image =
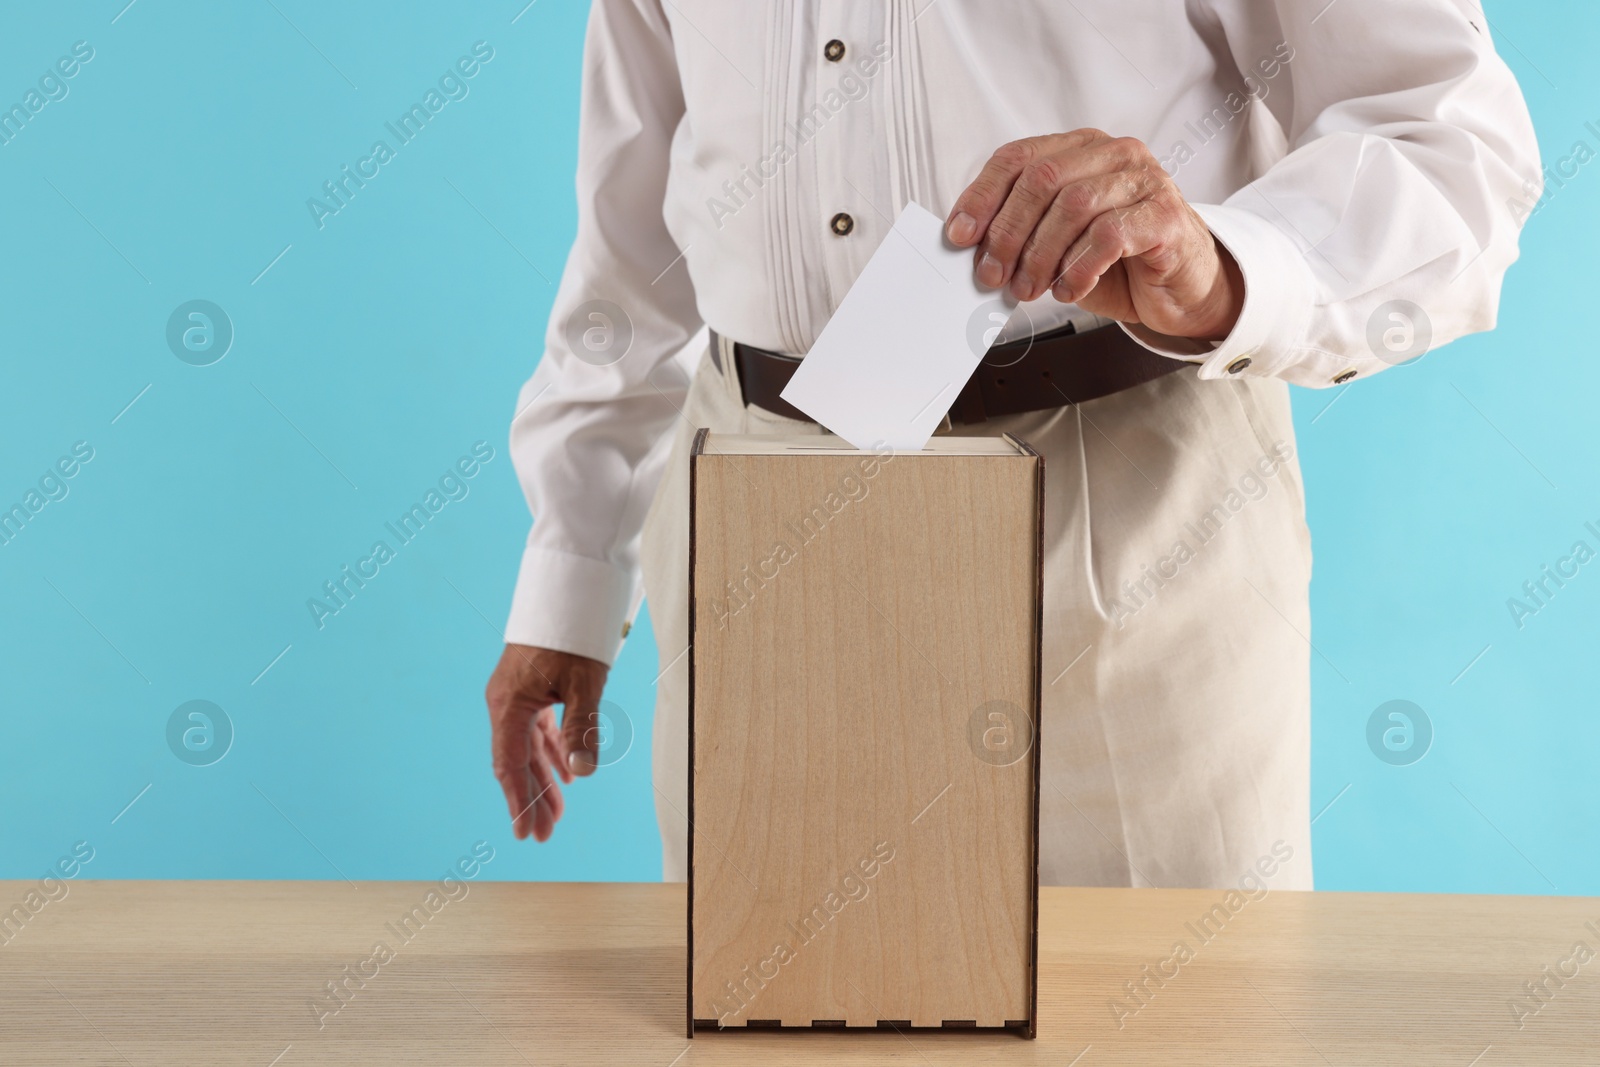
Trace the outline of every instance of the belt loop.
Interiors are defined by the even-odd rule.
[[[710,354],[713,364],[719,374],[723,373],[723,364],[721,354],[721,337],[715,330],[708,330]]]
[[[738,361],[735,350],[737,343],[725,336],[713,332],[712,358],[720,373],[725,392],[741,406],[746,406]]]

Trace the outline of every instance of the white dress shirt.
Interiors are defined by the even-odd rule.
[[[1146,142],[1242,269],[1247,290],[1242,315],[1224,342],[1204,345],[1128,328],[1148,348],[1200,362],[1200,378],[1261,374],[1316,388],[1372,374],[1432,346],[1494,325],[1502,275],[1516,257],[1519,224],[1541,184],[1537,147],[1523,98],[1474,5],[1453,0],[934,0],[593,0],[585,53],[577,183],[578,225],[536,371],[521,393],[511,432],[512,456],[534,517],[504,637],[611,662],[642,596],[637,565],[639,534],[688,382],[680,357],[704,325],[745,343],[800,355],[808,349],[904,204],[914,201],[942,216],[998,146],[1013,139],[1090,127]],[[1037,331],[1084,315],[1046,295],[1011,322]]]

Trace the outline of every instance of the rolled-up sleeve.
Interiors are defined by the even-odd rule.
[[[1156,351],[1200,362],[1200,377],[1275,376],[1304,386],[1325,387],[1376,373],[1461,336],[1494,327],[1503,275],[1516,258],[1520,229],[1542,188],[1537,144],[1521,89],[1491,43],[1488,24],[1475,7],[1452,0],[1216,0],[1207,6],[1223,55],[1245,86],[1271,86],[1257,95],[1284,133],[1288,148],[1282,158],[1221,203],[1194,205],[1218,241],[1240,264],[1247,292],[1239,322],[1223,342],[1201,344],[1126,326],[1135,338]]]
[[[670,147],[684,110],[669,24],[656,0],[593,0],[585,48],[577,175],[577,231],[552,310],[541,360],[519,396],[510,434],[511,456],[534,519],[519,571],[504,640],[578,654],[611,663],[642,596],[637,567],[641,524],[660,477],[668,429],[682,406],[687,380],[672,359],[700,327],[693,290],[663,218]]]

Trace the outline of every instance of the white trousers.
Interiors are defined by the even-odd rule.
[[[1311,889],[1309,785],[1309,542],[1287,387],[1277,380],[1201,381],[1188,369],[1080,406],[993,419],[955,432],[980,435],[1017,434],[1045,459],[1041,835],[1040,881],[1048,885]],[[657,685],[652,762],[667,881],[687,878],[687,679],[688,597],[688,452],[695,427],[726,433],[818,433],[817,427],[744,406],[729,353],[716,366],[708,350],[694,378],[660,489],[644,526],[642,561],[650,614],[665,671]]]

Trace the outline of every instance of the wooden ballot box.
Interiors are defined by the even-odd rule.
[[[1036,1015],[1042,459],[1016,437],[934,437],[922,452],[859,451],[833,436],[729,436],[699,431],[691,459],[688,1031],[730,1028],[1009,1029],[1032,1037]]]

